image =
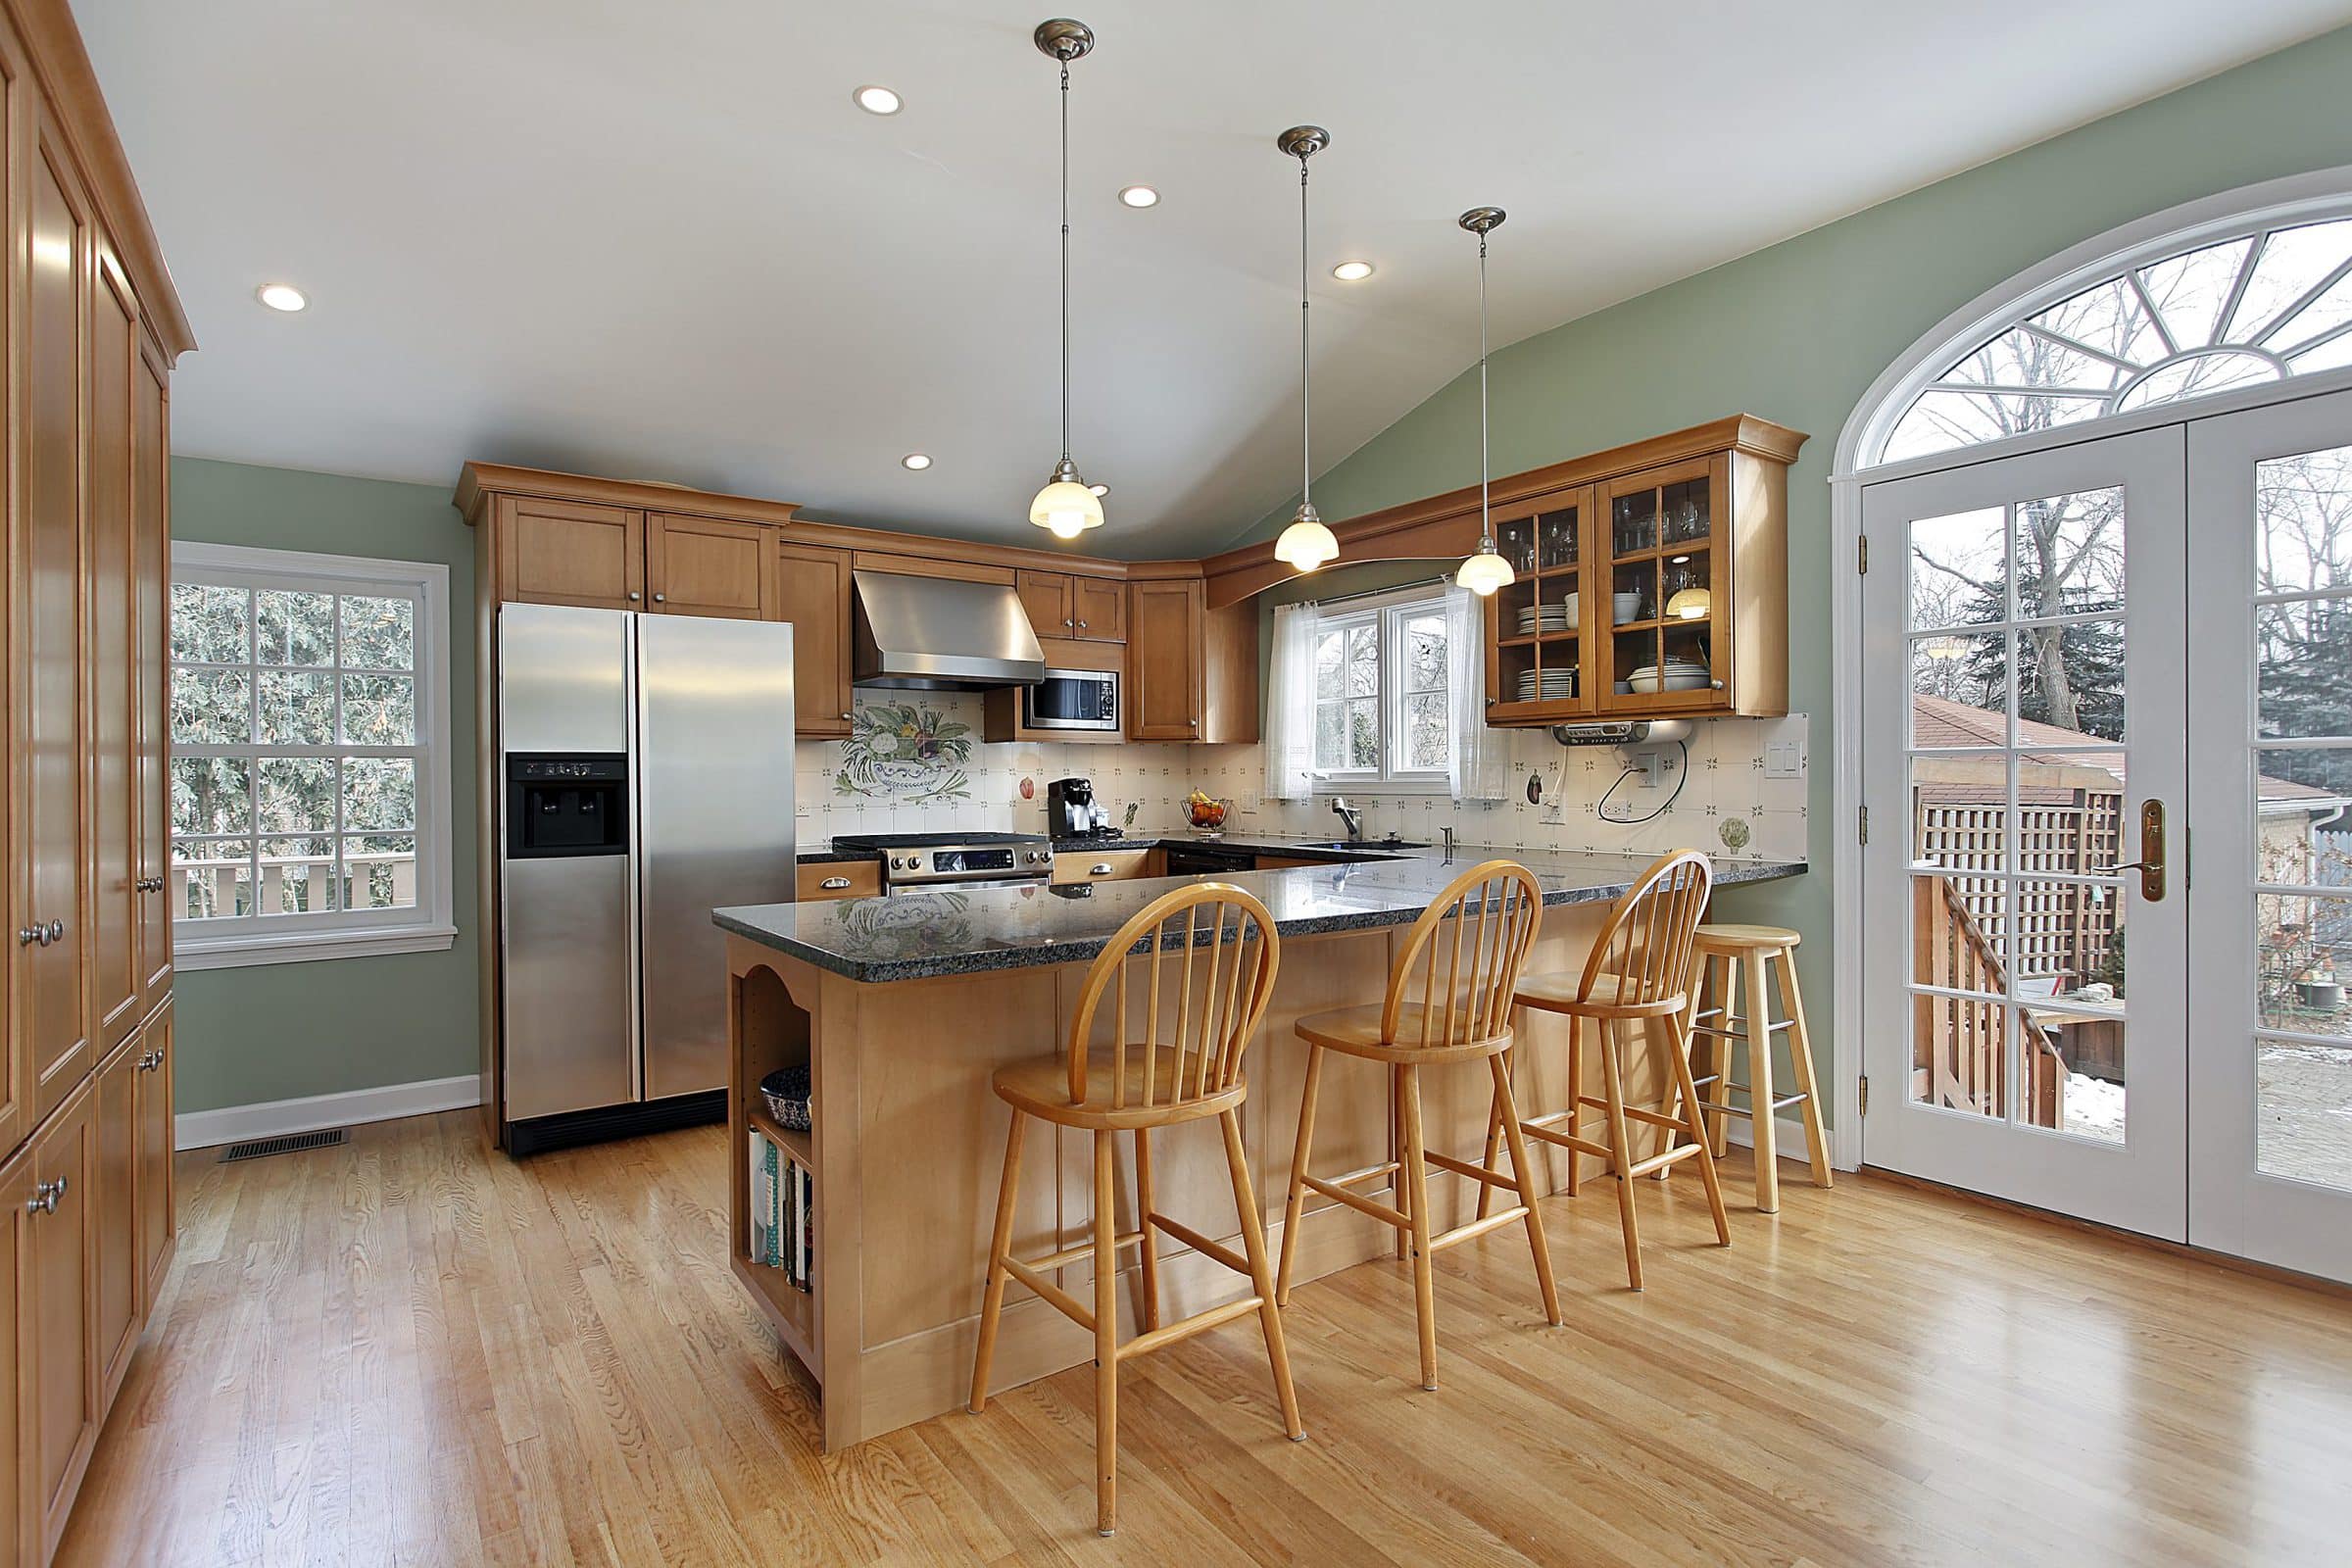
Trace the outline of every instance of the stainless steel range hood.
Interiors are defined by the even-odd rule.
[[[940,690],[981,690],[1038,683],[1045,674],[1044,655],[1025,611],[1011,585],[861,570],[853,573],[853,684],[859,687]]]

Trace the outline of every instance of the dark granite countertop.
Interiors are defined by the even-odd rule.
[[[712,911],[722,928],[853,980],[874,983],[1092,960],[1124,922],[1169,887],[1169,878],[943,892],[895,898],[742,906]],[[1487,858],[1518,858],[1538,876],[1547,906],[1614,900],[1650,861],[1648,857],[1457,847],[1450,858],[1439,850],[1319,852],[1293,841],[1231,838],[1211,842],[1235,850],[1301,858],[1334,854],[1333,865],[1233,873],[1225,878],[1264,900],[1282,936],[1307,936],[1410,923],[1459,872]],[[1804,861],[1717,862],[1718,886],[1779,879],[1806,872]],[[1131,849],[1200,840],[1085,840],[1083,847]]]

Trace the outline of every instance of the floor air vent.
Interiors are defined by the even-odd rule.
[[[253,1140],[230,1145],[222,1152],[220,1162],[230,1162],[342,1145],[347,1141],[348,1129],[337,1128],[325,1130]]]

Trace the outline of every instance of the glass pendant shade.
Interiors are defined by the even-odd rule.
[[[1482,551],[1465,560],[1457,571],[1455,579],[1458,585],[1486,598],[1514,580],[1515,574],[1509,563],[1494,551],[1491,542],[1482,541]]]
[[[1275,558],[1301,572],[1312,571],[1338,557],[1341,548],[1335,534],[1309,507],[1302,507],[1299,514],[1284,530],[1277,540],[1274,550]]]
[[[1076,472],[1074,466],[1068,466],[1067,470],[1057,467],[1054,478],[1038,492],[1032,503],[1029,520],[1064,540],[1075,539],[1086,530],[1102,526],[1104,517],[1101,501]]]

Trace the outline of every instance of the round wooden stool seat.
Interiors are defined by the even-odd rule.
[[[1792,929],[1775,926],[1750,924],[1701,924],[1696,931],[1697,943],[1701,948],[1727,952],[1764,951],[1774,949],[1794,949],[1801,940],[1800,934]]]

